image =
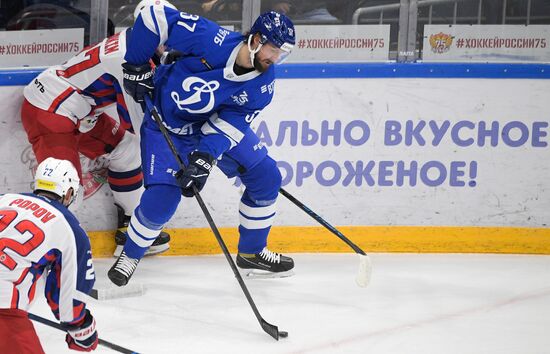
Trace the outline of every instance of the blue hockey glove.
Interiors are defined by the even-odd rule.
[[[154,88],[153,80],[154,70],[149,63],[140,66],[127,63],[122,63],[123,71],[123,85],[126,92],[133,97],[136,102],[144,102],[144,96],[152,92]]]
[[[95,320],[88,309],[86,309],[86,313],[81,323],[77,325],[69,325],[67,330],[66,341],[69,348],[73,350],[80,351],[84,351],[88,352],[96,349],[99,340],[97,335],[96,326]]]
[[[182,195],[186,197],[193,197],[194,194],[192,186],[195,185],[200,192],[205,184],[210,172],[217,162],[210,154],[193,150],[188,156],[188,160],[189,162],[186,168],[177,172],[176,178],[182,190]]]

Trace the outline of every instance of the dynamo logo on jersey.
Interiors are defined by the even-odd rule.
[[[181,99],[179,93],[175,91],[171,91],[171,97],[180,110],[184,110],[191,114],[206,113],[210,112],[213,108],[215,104],[215,97],[214,93],[220,86],[218,81],[214,80],[207,82],[199,77],[190,76],[186,78],[182,83],[182,87],[185,92],[195,91],[190,96],[184,99]],[[201,102],[207,102],[202,108],[196,109],[192,109],[185,106],[195,105]],[[203,97],[207,99],[204,101]]]

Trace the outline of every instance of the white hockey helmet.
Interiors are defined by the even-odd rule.
[[[80,186],[80,180],[77,171],[71,162],[67,160],[62,160],[49,157],[40,163],[37,168],[35,175],[34,186],[34,192],[40,191],[44,191],[52,193],[63,199],[71,188],[73,189],[72,197],[66,206],[70,205],[74,201]]]
[[[148,6],[154,5],[161,6],[166,6],[176,10],[178,9],[172,4],[168,1],[164,0],[141,0],[136,7],[134,11],[134,20],[136,20],[139,15],[140,11],[144,8]]]

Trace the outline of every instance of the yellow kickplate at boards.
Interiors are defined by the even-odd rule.
[[[430,226],[335,226],[339,231],[366,252],[454,253],[503,253],[526,254],[550,254],[550,228],[502,227],[452,227]],[[354,252],[351,248],[331,232],[322,227],[289,227],[281,226],[272,228],[268,241],[269,248],[274,251],[284,253]],[[215,237],[209,228],[192,228],[188,229],[165,229],[171,236],[170,249],[162,255],[187,255],[218,254],[222,253]],[[114,231],[88,231],[94,257],[112,257],[115,248]],[[231,253],[235,253],[237,249],[239,231],[235,228],[220,228],[220,232]]]

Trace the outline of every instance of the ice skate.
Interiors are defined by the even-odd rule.
[[[126,285],[129,281],[139,262],[139,259],[132,258],[128,257],[123,250],[121,254],[115,263],[108,272],[108,276],[111,281],[118,286],[122,286]]]
[[[115,237],[116,248],[114,252],[114,257],[118,257],[121,253],[125,244],[127,236],[126,231],[130,221],[130,216],[125,215],[124,210],[119,206],[115,204],[117,208],[118,220],[118,229],[116,230]],[[162,253],[168,250],[169,248],[170,235],[162,230],[159,235],[154,241],[152,245],[148,248],[144,255],[145,256],[150,256]]]
[[[251,278],[273,278],[288,277],[294,275],[293,269],[294,265],[293,259],[271,251],[266,248],[264,248],[260,253],[252,254],[239,253],[236,258],[237,264],[242,275]]]

